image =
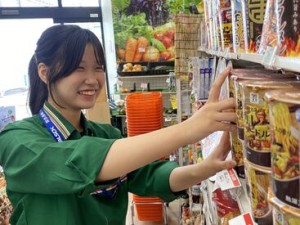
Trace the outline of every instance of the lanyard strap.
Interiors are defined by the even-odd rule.
[[[41,109],[39,112],[40,119],[42,120],[44,124],[47,128],[50,133],[51,133],[53,137],[57,142],[61,142],[65,140],[65,139],[59,130],[56,126],[52,121],[49,116],[45,111],[44,109]]]

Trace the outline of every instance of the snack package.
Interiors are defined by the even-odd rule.
[[[244,21],[243,23],[245,34],[245,40],[246,52],[249,53],[257,53],[260,45],[261,38],[263,25],[266,6],[266,1],[268,0],[248,0],[242,3],[243,10],[241,11],[244,13],[243,17]]]
[[[300,1],[298,0],[293,1],[287,0],[277,0],[276,8],[277,12],[278,20],[278,38],[281,42],[281,45],[279,53],[280,56],[289,57],[300,57],[300,39],[299,35],[300,27],[300,21],[299,23],[300,17]]]
[[[241,213],[239,208],[238,203],[235,198],[232,194],[230,190],[226,190],[222,191],[221,188],[218,188],[213,191],[212,195],[212,199],[216,207],[218,217],[219,221],[218,225],[229,225],[229,220],[230,220],[240,215]]]
[[[243,15],[246,15],[243,12],[242,2],[246,1],[244,0],[231,0],[232,23],[232,35],[233,41],[232,39],[233,45],[233,52],[236,53],[244,53],[246,48],[245,44],[244,35],[244,29],[243,24],[244,18],[243,20]]]
[[[277,10],[275,10],[275,5],[276,7],[277,0],[267,0],[266,9],[264,20],[264,23],[263,27],[261,40],[260,45],[258,51],[259,54],[264,54],[268,46],[271,47],[279,47],[278,30],[277,21],[278,17],[276,13],[277,13]]]
[[[219,14],[220,34],[220,50],[223,51],[228,50],[226,51],[233,52],[233,40],[232,31],[233,33],[232,26],[232,16],[231,5],[230,0],[220,0],[219,3]]]

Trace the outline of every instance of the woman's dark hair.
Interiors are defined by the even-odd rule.
[[[99,40],[95,34],[89,30],[80,27],[76,25],[54,25],[43,32],[37,43],[35,53],[32,57],[29,64],[28,71],[30,84],[29,99],[29,105],[32,115],[37,114],[48,97],[48,87],[40,78],[38,74],[38,63],[44,63],[48,69],[48,82],[50,95],[52,96],[51,87],[59,80],[68,76],[77,69],[82,59],[86,45],[91,44],[94,48],[95,55],[98,63],[103,66],[104,71],[105,69],[105,58],[103,48]]]

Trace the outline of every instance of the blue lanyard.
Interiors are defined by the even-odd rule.
[[[44,124],[47,128],[50,133],[51,133],[53,137],[57,142],[61,142],[65,140],[65,139],[59,130],[56,126],[52,121],[49,116],[45,111],[44,109],[41,109],[39,112],[40,119],[42,120]]]
[[[61,142],[65,140],[65,139],[59,130],[52,121],[49,116],[45,111],[44,109],[41,109],[39,112],[40,119],[42,120],[44,124],[57,142]],[[123,177],[118,179],[117,182],[109,187],[96,190],[96,191],[90,194],[91,195],[99,197],[105,197],[111,199],[112,199],[115,197],[117,190],[122,184],[123,182],[127,180],[127,176],[125,176]]]

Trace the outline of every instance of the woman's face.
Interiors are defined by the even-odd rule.
[[[68,110],[72,110],[77,111],[83,109],[87,109],[93,107],[100,92],[104,84],[104,72],[101,65],[98,64],[94,53],[94,49],[92,45],[88,44],[85,49],[83,57],[81,62],[78,68],[72,73],[69,76],[58,81],[53,87],[52,93],[55,100],[60,106],[62,106]],[[56,105],[49,94],[48,101]]]

